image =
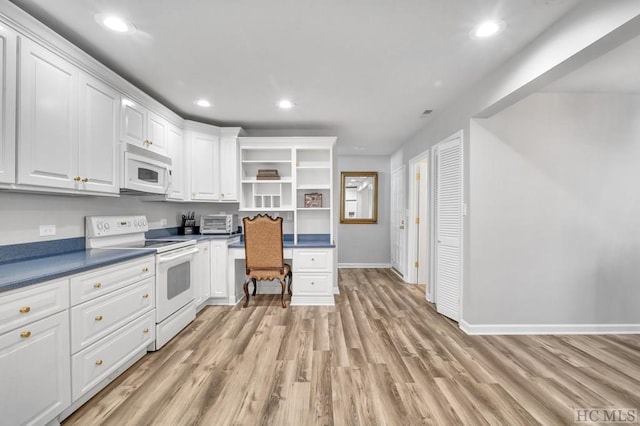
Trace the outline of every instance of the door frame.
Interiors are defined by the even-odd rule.
[[[406,196],[405,198],[406,190],[406,168],[404,164],[391,171],[390,178],[390,216],[391,214],[390,223],[390,243],[393,244],[394,222],[393,188],[394,186],[393,181],[395,173],[400,173],[403,177],[403,184],[401,189],[402,197],[402,220],[406,220]],[[407,232],[406,225],[401,234],[401,252],[398,261],[403,270],[397,271],[398,273],[402,275],[402,279],[405,283],[407,282],[408,260],[406,248]],[[391,262],[391,268],[393,269],[393,262]],[[395,230],[395,232],[400,232],[399,230]]]
[[[408,267],[412,264],[412,260],[417,259],[417,237],[419,230],[414,218],[416,209],[420,207],[417,204],[416,193],[419,187],[416,183],[415,174],[415,169],[420,163],[425,162],[428,164],[428,179],[427,188],[429,195],[429,201],[428,214],[426,218],[431,234],[432,222],[432,214],[431,210],[432,200],[432,179],[431,177],[433,168],[430,160],[432,157],[431,148],[413,157],[409,162],[410,177],[409,190],[410,197],[409,202],[408,236],[407,265],[407,283],[417,283],[418,279],[415,267]],[[427,300],[431,301],[433,299],[430,289],[433,283],[429,282],[427,286]],[[431,277],[431,253],[429,253],[429,265],[427,265],[429,277]],[[432,238],[430,234],[428,244],[431,248]]]
[[[432,156],[430,177],[432,179],[430,184],[431,194],[430,200],[432,207],[435,206],[435,194],[434,187],[438,156],[438,148],[443,144],[451,141],[455,139],[460,139],[460,205],[461,209],[460,244],[460,257],[459,308],[459,313],[458,325],[462,321],[463,315],[464,289],[464,259],[464,219],[467,214],[467,208],[465,202],[465,181],[464,164],[465,166],[464,134],[464,130],[459,130],[431,147]],[[431,243],[430,266],[431,293],[432,297],[430,301],[437,305],[436,286],[437,286],[436,275],[436,259],[435,255],[437,248],[436,223],[436,213],[435,208],[432,208],[430,216],[431,226],[431,233],[430,237]]]

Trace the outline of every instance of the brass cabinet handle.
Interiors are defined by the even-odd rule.
[[[80,176],[77,176],[72,179],[76,182],[80,182],[81,178]]]
[[[150,145],[154,144],[153,143],[153,141],[149,140],[148,143]]]
[[[143,269],[142,267],[142,272],[148,272],[149,271],[148,267],[144,267]]]
[[[83,178],[81,181],[84,183],[87,183],[89,180],[89,178],[85,178],[87,177]]]
[[[150,140],[145,140],[144,143],[145,144],[148,146],[148,145],[152,145],[154,143]]]
[[[101,321],[103,318],[103,316],[101,315],[99,315],[95,317],[96,322],[97,321]]]
[[[31,332],[29,331],[24,331],[20,333],[20,337],[25,338],[29,338],[31,336]]]
[[[101,366],[103,363],[104,362],[100,359],[95,362],[95,363],[97,366]]]
[[[147,328],[143,329],[143,333],[145,333],[145,334],[149,332],[149,330],[150,329]]]
[[[146,293],[142,295],[143,298],[147,298],[150,296],[148,295],[150,294]]]
[[[24,306],[26,307],[21,307],[19,310],[20,313],[29,313],[31,310],[32,309],[28,306]]]
[[[99,282],[96,283],[95,284],[94,282],[93,287],[97,289],[98,289],[99,287],[100,289],[102,284]]]

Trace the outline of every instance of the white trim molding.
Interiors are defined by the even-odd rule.
[[[461,319],[459,325],[461,330],[470,335],[549,335],[572,334],[640,334],[640,324],[471,324]]]
[[[391,264],[389,263],[338,263],[337,266],[340,270],[340,268],[346,269],[351,268],[376,268],[387,269],[391,268]]]

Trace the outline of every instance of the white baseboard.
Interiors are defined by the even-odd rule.
[[[391,267],[390,263],[338,263],[337,266],[339,268],[378,268],[387,269]]]
[[[462,319],[459,324],[461,329],[468,335],[545,335],[576,334],[640,334],[640,324],[470,324]]]

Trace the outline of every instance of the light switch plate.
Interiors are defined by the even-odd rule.
[[[42,236],[52,236],[56,235],[56,226],[54,225],[40,225],[39,228],[39,235]]]

